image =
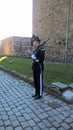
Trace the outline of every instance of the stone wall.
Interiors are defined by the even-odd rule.
[[[30,43],[31,38],[27,37],[9,37],[1,41],[0,48],[0,55],[14,56],[21,56],[30,57],[30,56],[32,52],[32,47]]]
[[[48,37],[49,35],[51,38],[51,39],[46,45],[46,54],[45,59],[51,61],[65,62],[65,59],[67,59],[67,62],[73,63],[73,0],[70,0],[70,13],[69,22],[69,26],[68,43],[66,40],[66,34],[67,18],[68,4],[68,0],[33,0],[33,26],[32,30],[33,28],[33,33],[39,36],[40,36],[41,39],[44,39]],[[67,46],[68,44],[68,48]]]
[[[7,38],[1,41],[0,48],[0,55],[14,55],[14,50],[13,37],[8,37],[10,38]]]
[[[14,37],[14,41],[13,39],[14,43],[14,55],[17,56],[30,57],[31,53],[32,53],[32,49],[31,42],[30,43],[31,39],[32,38],[26,37],[21,37],[17,38],[19,37]]]

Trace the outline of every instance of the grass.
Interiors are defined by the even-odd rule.
[[[7,57],[7,58],[0,62],[0,66],[4,66],[3,67],[12,71],[13,70],[20,73],[25,75],[29,78],[30,77],[32,77],[31,62],[32,63],[31,59],[22,58],[12,57]]]
[[[45,70],[44,77],[44,81],[46,81],[46,83],[58,82],[62,82],[63,83],[69,84],[73,82],[73,72],[72,74],[73,70],[73,65],[66,64],[54,63],[45,62]]]
[[[73,65],[67,64],[54,63],[48,62],[45,61],[44,64],[44,82],[45,84],[49,84],[53,82],[61,82],[67,84],[69,84],[73,82]],[[24,58],[8,57],[0,57],[0,66],[1,66],[12,71],[13,70],[20,73],[21,74],[26,75],[28,78],[33,77],[32,72],[31,66],[32,64],[32,60],[30,59]]]

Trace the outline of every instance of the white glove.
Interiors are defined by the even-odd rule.
[[[37,59],[34,61],[39,62],[39,60]]]
[[[32,53],[31,58],[34,60],[36,60],[36,56],[33,54]]]

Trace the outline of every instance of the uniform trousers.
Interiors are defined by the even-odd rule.
[[[33,73],[34,82],[35,88],[35,95],[42,96],[43,92],[43,67],[41,63],[36,63]]]

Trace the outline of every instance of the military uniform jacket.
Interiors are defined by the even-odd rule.
[[[44,69],[44,64],[43,63],[45,56],[45,47],[43,46],[38,46],[37,49],[36,48],[33,52],[34,57],[35,55],[35,59],[33,60],[32,67],[33,72],[34,71],[38,71],[39,72]]]

